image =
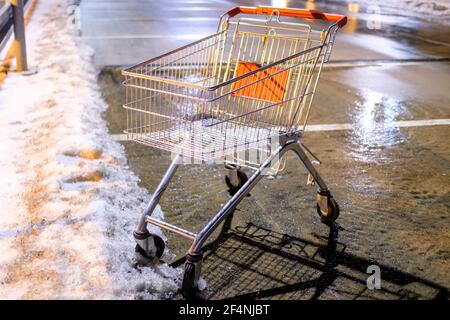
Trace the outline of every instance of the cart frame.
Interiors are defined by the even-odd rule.
[[[182,287],[182,292],[185,297],[192,297],[196,295],[198,281],[200,276],[202,259],[202,248],[208,238],[225,219],[231,215],[239,204],[250,192],[253,188],[263,177],[265,171],[279,163],[282,156],[289,151],[294,152],[302,163],[311,177],[311,181],[317,183],[317,210],[321,219],[325,224],[333,225],[339,214],[339,209],[326,184],[314,166],[307,153],[317,159],[301,141],[303,130],[295,129],[288,132],[280,133],[277,147],[271,151],[269,156],[261,162],[250,177],[244,181],[240,178],[238,165],[232,162],[226,164],[226,175],[228,182],[234,189],[229,200],[199,232],[195,233],[152,217],[154,211],[179,166],[182,162],[183,155],[177,153],[152,196],[150,201],[139,219],[134,235],[137,245],[137,251],[148,257],[161,256],[164,246],[160,238],[149,233],[146,226],[149,223],[178,234],[193,241],[186,255],[186,261]],[[336,31],[345,25],[346,17],[341,15],[324,13],[314,10],[262,7],[236,7],[220,17],[218,31],[222,24],[230,18],[242,13],[256,15],[278,15],[277,20],[281,16],[293,17],[303,19],[314,19],[323,20],[330,23],[326,35],[331,43],[321,45],[319,55],[326,46],[325,58],[321,63],[328,59]],[[241,78],[271,67],[271,63],[252,73],[244,74]],[[218,85],[225,86],[240,79],[233,78]],[[203,90],[215,90],[217,86],[197,88]],[[130,75],[129,69],[123,71],[124,76]],[[170,83],[179,85],[176,80],[166,80]],[[143,74],[143,78],[149,77]],[[195,89],[196,85],[190,85]],[[314,47],[309,50],[318,49]],[[295,55],[303,54],[300,52]]]

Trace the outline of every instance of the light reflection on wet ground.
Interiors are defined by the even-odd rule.
[[[357,125],[357,130],[308,133],[303,141],[324,161],[320,170],[339,202],[342,212],[339,222],[347,229],[339,233],[339,242],[346,246],[344,260],[349,263],[336,266],[340,272],[348,271],[362,281],[352,281],[347,278],[337,278],[321,293],[320,298],[401,298],[398,292],[412,291],[420,298],[431,298],[435,292],[428,280],[450,289],[450,169],[449,126],[410,128],[398,128],[391,126],[392,121],[450,118],[450,93],[448,89],[450,66],[448,62],[403,65],[328,69],[324,71],[310,119],[310,124],[351,123]],[[232,297],[262,290],[264,298],[312,298],[315,289],[295,283],[319,279],[318,284],[328,284],[327,271],[312,267],[304,260],[293,263],[238,242],[233,238],[204,266],[206,279],[211,285],[210,298]],[[300,237],[297,243],[321,242],[328,231],[318,220],[315,211],[314,189],[305,185],[306,174],[294,157],[290,157],[286,170],[273,180],[264,180],[242,204],[233,221],[233,227],[244,226],[249,221],[275,232]],[[442,44],[449,32],[422,20],[399,16],[381,16],[381,30],[367,30],[367,21],[373,17],[360,6],[343,33],[337,37],[337,44],[333,59],[361,60],[368,59],[404,59],[420,57],[450,57],[450,47]],[[197,231],[228,198],[223,180],[223,168],[219,166],[185,166],[179,171],[161,204],[169,222]],[[177,34],[215,31],[215,20],[200,21],[234,5],[229,2],[202,4],[192,2],[188,5],[214,7],[201,13],[186,11],[161,28],[164,11],[151,16],[157,28],[146,30],[150,34],[160,34],[163,28]],[[150,192],[154,190],[169,163],[169,154],[125,141],[125,147],[131,168],[140,176],[142,183]],[[106,114],[112,133],[120,133],[124,124],[124,114],[121,108],[123,93],[119,87],[122,79],[117,71],[105,70],[100,77],[106,99],[111,107]],[[362,268],[370,262],[397,270],[406,282],[385,284],[393,291],[376,293],[364,291]],[[153,56],[157,50],[177,47],[181,42],[160,38],[156,50],[154,42],[125,42],[129,47],[138,46],[140,54],[129,54],[130,64],[144,51],[146,56]],[[167,233],[169,248],[181,257],[190,243]],[[350,9],[336,4],[326,5],[320,2],[309,2],[310,6],[331,11]],[[198,19],[186,32],[176,19]],[[290,278],[281,280],[266,270],[271,270]],[[292,290],[269,290],[291,284]],[[277,269],[284,262],[292,273]],[[294,7],[305,2],[289,2],[289,6]],[[252,5],[253,1],[244,1],[243,5]]]
[[[406,141],[399,128],[391,126],[393,121],[398,120],[398,116],[409,113],[400,101],[396,101],[393,97],[387,97],[380,93],[368,90],[364,90],[362,100],[356,103],[353,114],[351,116],[352,120],[351,123],[355,123],[357,128],[350,137],[350,142],[353,146],[354,150],[351,154],[355,159],[366,162],[378,163],[386,161],[389,162],[389,158],[385,156],[383,150],[387,148],[392,148]]]

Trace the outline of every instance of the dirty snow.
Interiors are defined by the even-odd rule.
[[[38,73],[28,76],[10,73],[0,90],[0,175],[2,182],[0,201],[3,209],[0,218],[0,298],[61,299],[73,298],[80,299],[157,299],[172,297],[179,287],[180,271],[165,264],[151,262],[145,267],[135,268],[134,242],[132,236],[133,227],[149,196],[146,191],[138,186],[138,179],[127,167],[123,147],[108,136],[106,124],[101,115],[106,108],[97,85],[97,73],[92,63],[93,52],[82,41],[67,21],[65,1],[40,0],[27,30],[29,65],[38,68]],[[161,217],[162,213],[158,208],[156,215]],[[150,230],[162,236],[158,229]]]
[[[380,1],[381,5],[386,5],[390,7],[398,9],[406,13],[413,13],[425,15],[438,16],[450,16],[450,0],[440,0],[436,1],[432,0],[405,0],[401,1],[397,0],[392,0],[388,1],[384,0],[385,1]]]
[[[414,16],[427,18],[440,17],[446,17],[450,16],[450,0],[379,0],[356,0],[354,1],[344,0],[345,2],[360,3],[364,3],[368,5],[375,5],[380,7],[383,12],[387,11],[391,11],[403,15],[410,16]]]

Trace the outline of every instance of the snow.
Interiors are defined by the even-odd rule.
[[[444,18],[450,16],[450,0],[379,0],[359,0],[351,1],[345,0],[346,2],[359,3],[364,3],[371,6],[379,6],[382,12],[389,10],[402,15],[410,16],[414,16],[427,18],[438,17],[442,17]]]
[[[29,65],[37,67],[38,73],[30,75],[9,74],[0,90],[0,175],[2,182],[0,201],[3,209],[0,218],[0,299],[156,299],[173,297],[179,287],[181,270],[157,262],[147,261],[147,266],[137,268],[132,233],[135,224],[149,197],[145,189],[138,186],[138,179],[127,167],[123,147],[109,136],[106,124],[100,115],[107,107],[101,96],[97,83],[97,71],[92,63],[93,51],[85,45],[72,26],[67,21],[65,1],[40,0],[27,29],[27,47],[29,55]],[[150,231],[164,237],[159,229],[150,227]],[[163,214],[158,206],[154,216],[161,218]]]
[[[438,1],[428,0],[420,0],[392,1],[392,0],[388,2],[388,5],[411,12],[415,13],[419,13],[428,14],[436,16],[450,16],[450,0],[442,0]]]

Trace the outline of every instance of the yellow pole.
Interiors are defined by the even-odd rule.
[[[16,59],[16,71],[20,72],[23,71],[27,71],[28,67],[27,62],[26,47],[25,32],[24,13],[23,4],[23,0],[8,0],[11,4],[13,13],[13,21],[14,35],[15,37],[13,45],[15,53]]]

